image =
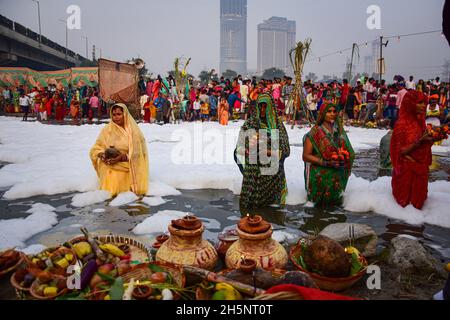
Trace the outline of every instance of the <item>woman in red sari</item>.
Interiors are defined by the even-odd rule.
[[[147,101],[144,105],[144,122],[146,123],[150,123],[151,119],[151,111],[153,103],[153,102],[149,96],[147,100]]]
[[[54,110],[55,96],[52,96],[52,97],[48,99],[45,106],[47,115],[47,119],[50,120],[52,116],[52,111]]]
[[[427,101],[427,97],[421,92],[412,90],[407,93],[403,99],[400,110],[399,118],[395,126],[392,137],[390,151],[393,168],[392,179],[392,187],[393,195],[397,202],[403,207],[412,204],[416,209],[421,209],[427,197],[429,168],[432,159],[431,154],[431,149],[434,139],[427,134],[425,120],[425,116]]]
[[[64,103],[61,98],[58,97],[56,101],[55,119],[59,122],[61,122],[63,121],[65,116],[65,112]]]

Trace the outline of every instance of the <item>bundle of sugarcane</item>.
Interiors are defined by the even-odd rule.
[[[186,81],[187,74],[186,70],[192,58],[188,58],[183,67],[182,71],[180,71],[180,60],[182,60],[178,57],[176,57],[174,63],[174,77],[176,89],[178,99],[179,101],[179,88],[184,86],[184,82]]]
[[[314,119],[312,115],[306,106],[306,98],[304,95],[303,88],[302,75],[305,62],[307,57],[310,50],[312,39],[308,38],[303,42],[299,41],[296,46],[296,47],[291,50],[289,54],[291,64],[293,68],[295,77],[295,83],[294,88],[289,98],[289,103],[294,103],[293,114],[293,127],[295,123],[296,112],[301,110],[304,106],[306,117],[309,123],[313,123]]]

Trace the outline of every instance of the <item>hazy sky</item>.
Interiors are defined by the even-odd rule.
[[[89,55],[91,55],[93,44],[102,49],[102,56],[120,62],[137,55],[145,60],[150,72],[164,74],[171,69],[175,56],[191,57],[192,61],[188,71],[196,76],[203,70],[219,69],[220,33],[219,0],[127,0],[40,0],[42,34],[64,46],[65,42],[65,25],[57,19],[67,19],[66,8],[73,3],[81,8],[81,30],[69,30],[69,48],[85,56],[85,34],[89,39]],[[442,29],[442,14],[443,0],[254,0],[248,0],[248,68],[256,71],[257,55],[257,24],[275,15],[297,21],[297,41],[312,37],[312,56],[321,56],[340,49],[351,47],[353,42],[359,43],[376,39],[381,35],[388,36]],[[411,75],[427,79],[441,74],[445,58],[450,59],[450,49],[445,38],[437,33],[398,39],[391,39],[389,45],[382,50],[385,54],[388,80],[395,74]],[[31,0],[0,0],[0,13],[5,16],[38,32],[37,4]],[[351,51],[309,62],[305,67],[306,72],[312,71],[319,75],[328,74],[341,76]],[[381,30],[369,30],[366,26],[367,15],[366,10],[369,5],[378,5],[381,9]],[[360,47],[360,61],[355,70],[363,71],[365,55],[370,55],[371,45]]]

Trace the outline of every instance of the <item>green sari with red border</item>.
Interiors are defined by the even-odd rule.
[[[336,121],[333,128],[333,132],[330,132],[323,124],[327,110],[332,107],[338,108],[331,103],[321,107],[321,112],[315,125],[303,138],[303,144],[305,144],[306,138],[310,140],[313,146],[314,154],[324,160],[331,161],[333,153],[338,153],[339,148],[343,148],[349,152],[349,160],[345,161],[343,166],[339,168],[335,168],[319,166],[305,161],[305,168],[304,172],[305,182],[305,186],[307,193],[307,199],[316,205],[327,206],[338,205],[342,204],[342,196],[350,176],[355,154],[350,142],[340,122]]]

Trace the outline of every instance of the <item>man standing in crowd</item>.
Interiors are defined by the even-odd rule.
[[[19,99],[19,103],[22,113],[24,114],[22,120],[23,121],[27,121],[28,113],[29,113],[30,101],[29,97],[27,96],[23,93],[22,92]]]
[[[166,103],[166,99],[165,99],[163,94],[155,99],[154,104],[156,108],[157,112],[157,119],[156,121],[159,125],[162,121],[163,123],[163,107]]]
[[[92,113],[92,118],[95,118],[97,121],[98,123],[99,119],[99,100],[95,91],[89,101],[90,108]]]
[[[290,101],[290,97],[293,90],[294,86],[292,83],[292,78],[290,77],[286,77],[286,83],[283,87],[282,92],[282,97],[285,107],[285,113],[287,117],[286,116],[288,125],[292,119],[292,116],[294,112],[293,107],[293,101]]]
[[[410,76],[409,79],[409,81],[406,81],[406,90],[416,90],[416,85],[414,81],[413,80],[413,76]]]

